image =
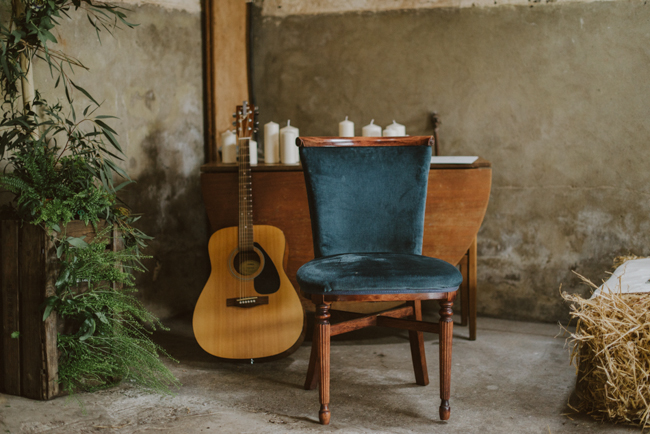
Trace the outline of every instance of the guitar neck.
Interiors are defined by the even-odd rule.
[[[253,225],[252,202],[252,184],[250,162],[250,137],[239,138],[239,169],[238,167],[239,180],[239,249],[245,251],[253,251]]]

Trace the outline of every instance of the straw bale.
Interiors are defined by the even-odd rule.
[[[627,255],[624,255],[615,257],[613,261],[613,265],[612,268],[615,269],[622,265],[624,263],[630,260],[640,259],[644,258],[642,257],[630,254]]]
[[[562,297],[571,304],[571,317],[577,321],[575,331],[569,333],[568,341],[571,345],[571,361],[576,367],[577,374],[576,393],[578,403],[572,408],[588,413],[597,419],[639,425],[645,428],[650,427],[650,294],[637,293],[627,294],[613,292],[603,292],[592,300],[563,292]],[[595,284],[580,276],[587,283],[596,288]]]

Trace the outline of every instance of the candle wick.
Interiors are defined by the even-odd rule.
[[[345,121],[348,121],[348,116],[346,116]]]
[[[371,125],[374,124],[374,119],[372,119],[370,123]]]
[[[287,126],[290,126],[290,120],[288,120]]]

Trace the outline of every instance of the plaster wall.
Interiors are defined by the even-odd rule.
[[[149,309],[162,318],[191,310],[208,277],[209,265],[207,254],[207,226],[199,181],[199,167],[204,162],[202,55],[201,19],[198,0],[186,2],[184,8],[172,6],[170,1],[130,2],[126,2],[128,21],[139,24],[136,28],[116,30],[113,37],[103,31],[99,42],[84,13],[70,12],[71,20],[64,17],[60,20],[62,24],[54,33],[59,42],[58,46],[52,46],[82,61],[90,70],[77,69],[73,77],[75,82],[89,91],[103,105],[98,113],[117,116],[117,120],[108,121],[119,134],[118,139],[126,155],[121,165],[136,182],[122,190],[121,198],[136,212],[144,214],[136,226],[154,238],[144,253],[153,257],[144,261],[148,271],[140,275],[137,284],[140,298]],[[35,85],[51,103],[58,97],[64,101],[64,94],[52,88],[54,84],[45,65],[37,61],[35,65]],[[76,99],[82,111],[85,103],[83,95],[77,94]]]
[[[650,255],[650,195],[648,98],[650,93],[650,7],[639,1],[556,3],[490,7],[440,8],[376,11],[359,10],[345,13],[269,13],[266,2],[257,2],[255,21],[254,78],[257,104],[262,108],[261,125],[271,120],[299,126],[302,135],[337,135],[337,123],[347,116],[356,123],[357,132],[372,119],[383,127],[394,119],[406,125],[408,134],[431,134],[430,111],[437,111],[442,122],[439,132],[442,155],[480,155],[493,163],[493,187],[487,214],[478,239],[478,310],[480,315],[543,321],[567,320],[568,308],[559,297],[559,288],[584,294],[590,292],[571,271],[576,271],[596,281],[605,278],[616,254]]]
[[[333,0],[252,0],[260,8],[263,15],[270,16],[284,17],[294,15],[312,15],[351,12],[374,12],[394,10],[407,10],[440,8],[489,7],[508,5],[522,5],[554,3],[569,3],[603,1],[618,1],[616,0],[348,0],[344,1]],[[156,0],[170,2],[179,0]]]

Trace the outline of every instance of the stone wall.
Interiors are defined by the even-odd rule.
[[[359,128],[373,119],[382,126],[395,119],[407,126],[408,134],[431,134],[429,112],[435,109],[441,117],[440,136],[444,155],[480,155],[493,163],[492,197],[479,239],[479,313],[483,315],[546,321],[566,320],[569,311],[559,298],[558,287],[587,294],[571,270],[597,280],[605,277],[613,256],[630,252],[650,256],[648,227],[650,185],[647,165],[650,149],[646,143],[650,126],[645,107],[650,93],[650,9],[642,2],[603,2],[510,0],[505,3],[419,0],[331,1],[257,0],[255,9],[254,82],[262,122],[291,120],[306,135],[335,135],[338,122],[348,115]],[[64,51],[83,60],[91,72],[77,71],[76,81],[104,103],[103,111],[121,118],[114,123],[127,156],[124,166],[138,183],[127,189],[125,199],[138,212],[142,212],[141,229],[157,238],[149,244],[148,272],[139,280],[140,296],[147,306],[163,318],[191,310],[208,277],[207,226],[199,186],[199,167],[204,158],[201,26],[199,0],[125,0],[130,20],[140,24],[137,28],[104,35],[100,46],[84,15],[74,15],[57,35]],[[49,96],[52,84],[48,72],[37,66],[36,85]]]
[[[357,132],[372,119],[383,127],[394,119],[406,125],[408,134],[432,134],[429,113],[437,110],[441,119],[440,135],[442,155],[479,155],[493,162],[493,188],[487,214],[479,236],[479,315],[545,321],[567,320],[568,308],[559,298],[559,288],[587,295],[588,290],[571,271],[576,271],[596,281],[605,278],[614,256],[624,254],[650,255],[650,204],[649,138],[650,120],[646,113],[650,94],[650,7],[643,2],[566,2],[486,7],[432,8],[374,11],[363,7],[343,13],[317,13],[291,0],[256,1],[254,60],[256,102],[262,108],[261,123],[291,119],[303,135],[337,135],[337,123],[347,116],[356,123]],[[273,13],[268,5],[294,7],[286,13]],[[320,1],[313,4],[327,7],[337,2]]]

